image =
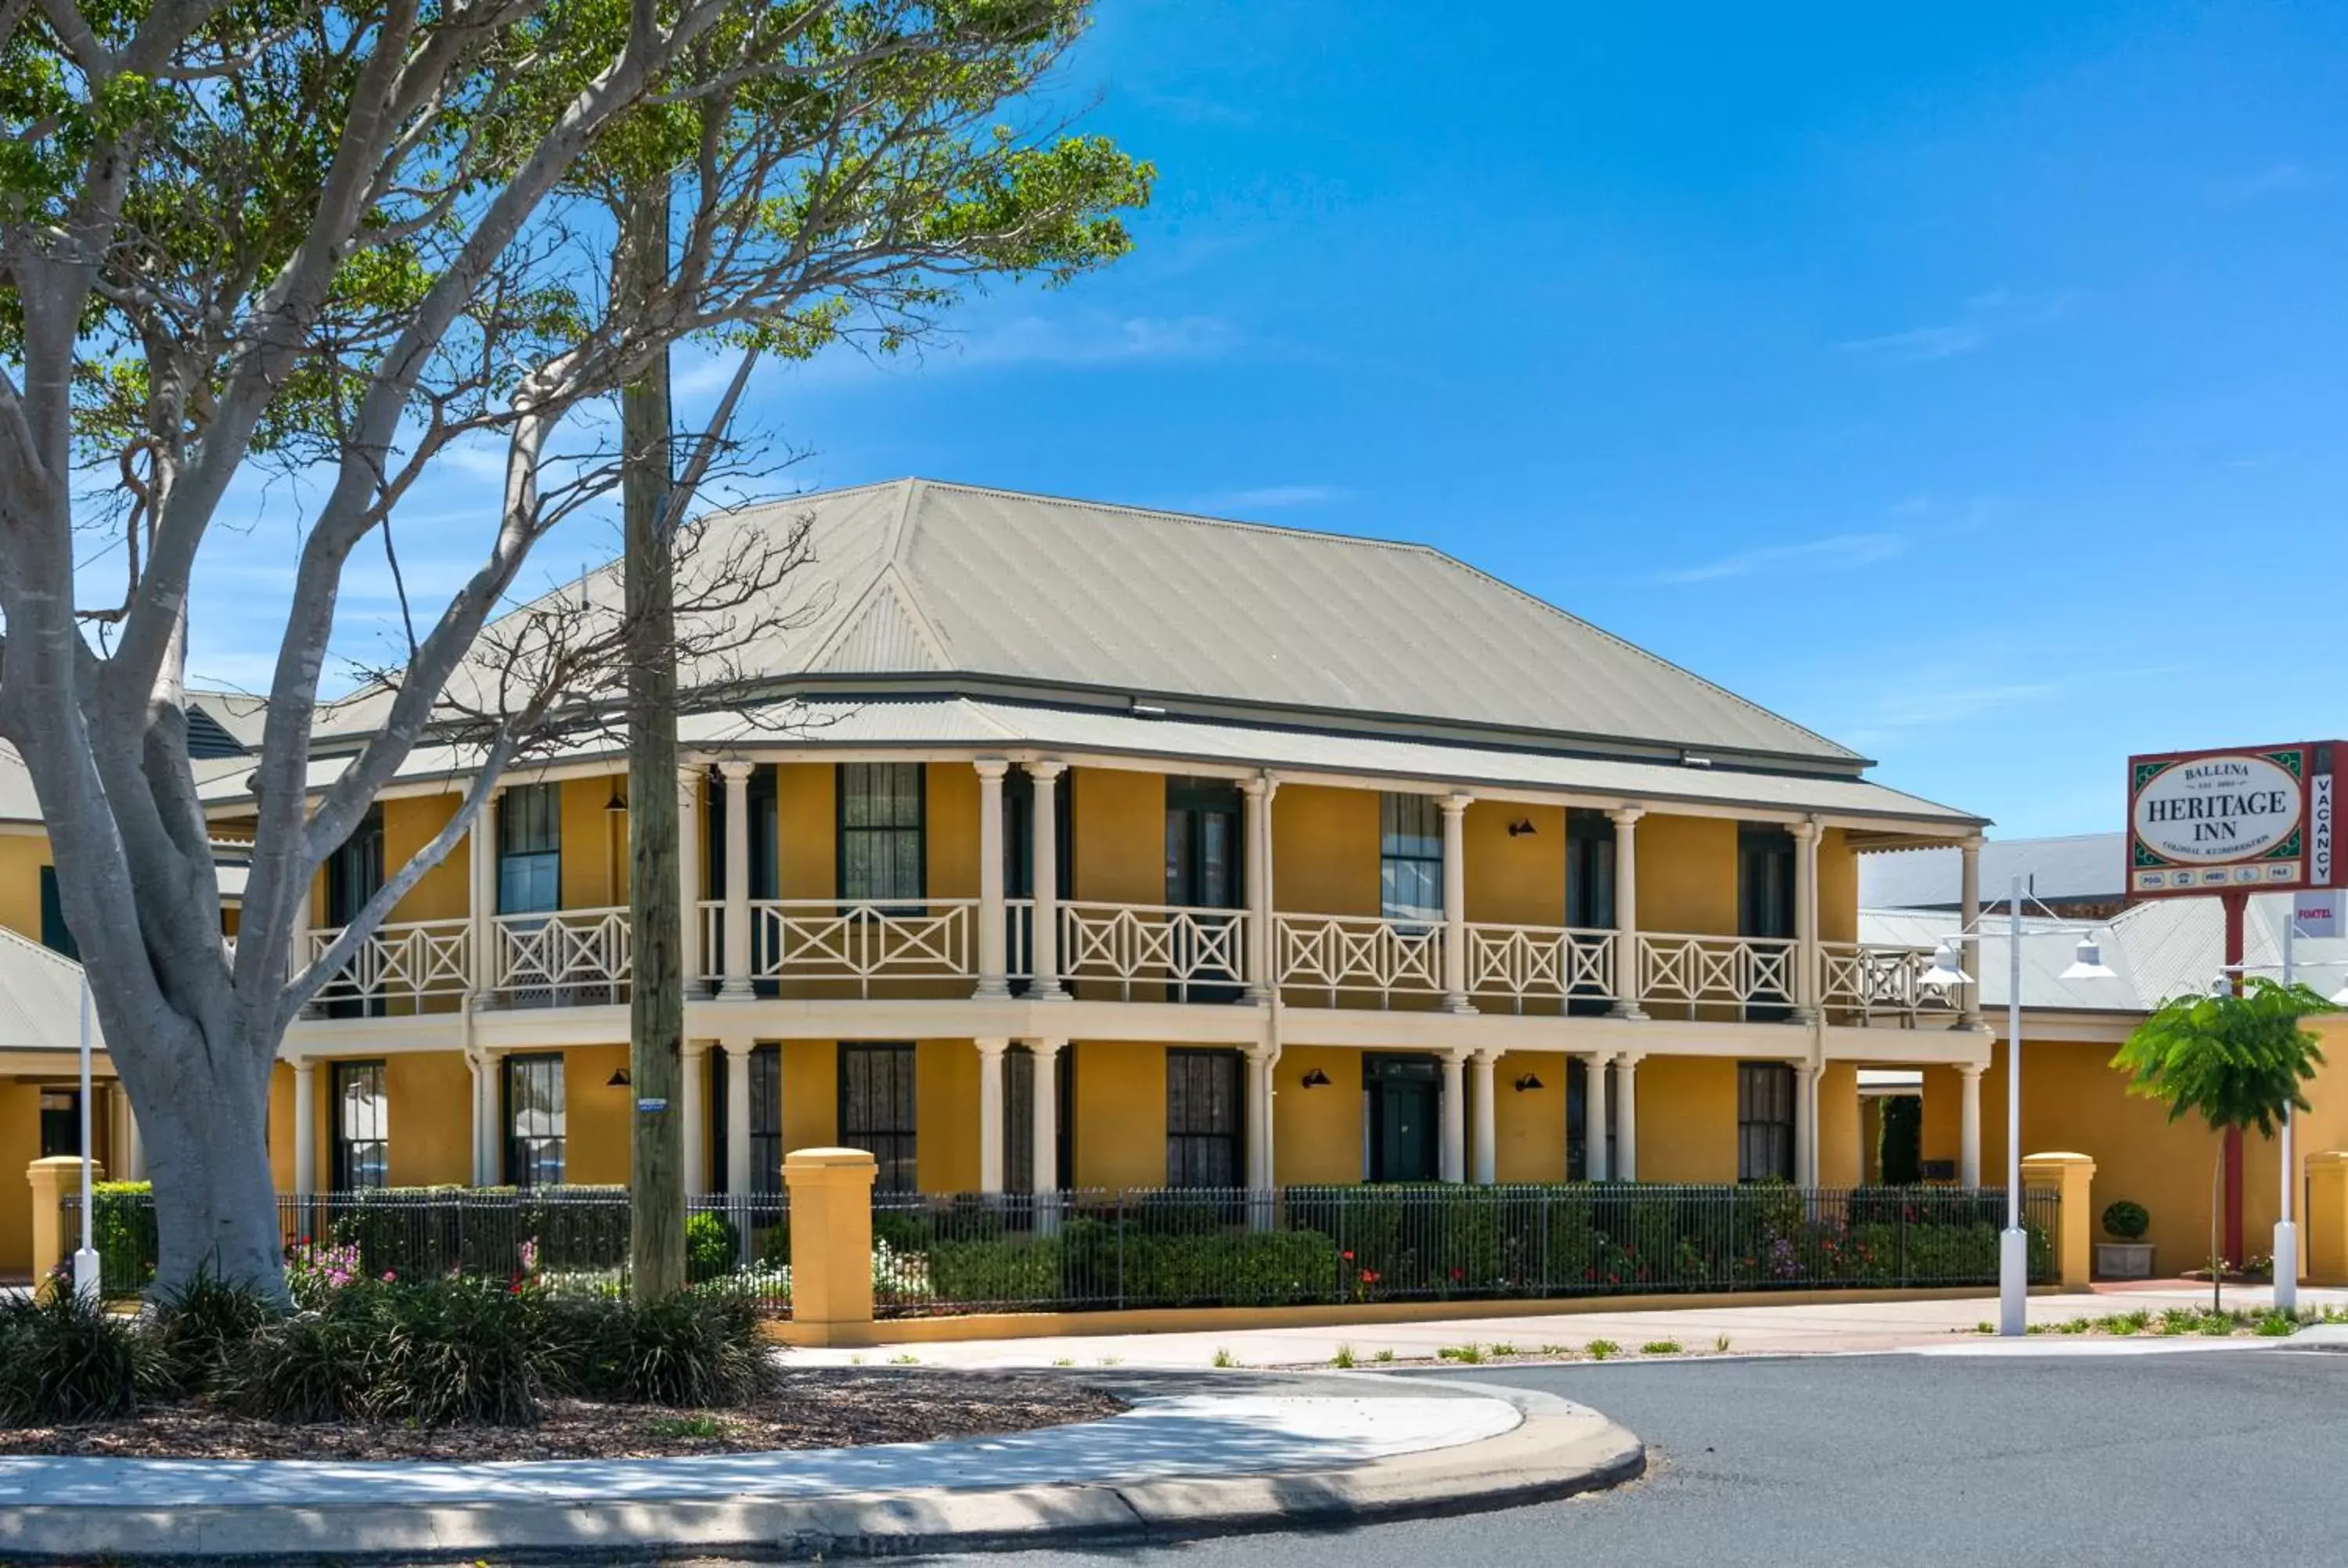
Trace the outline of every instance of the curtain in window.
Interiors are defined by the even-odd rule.
[[[915,1048],[910,1044],[844,1044],[840,1047],[839,1121],[842,1145],[870,1151],[876,1162],[876,1191],[910,1194],[918,1190],[915,1077]]]
[[[376,1062],[335,1062],[331,1072],[334,1105],[333,1189],[337,1192],[382,1187],[387,1184],[388,1108],[384,1063]]]
[[[510,1056],[505,1059],[506,1120],[508,1141],[507,1179],[510,1184],[524,1187],[560,1184],[564,1179],[567,1121],[562,1056],[555,1055]]]
[[[1168,1184],[1172,1187],[1222,1188],[1241,1186],[1244,1128],[1241,1053],[1230,1050],[1169,1050],[1167,1056]]]
[[[1443,832],[1439,804],[1435,796],[1389,794],[1381,797],[1381,874],[1382,912],[1386,919],[1429,925],[1439,924],[1443,917]]]
[[[1794,1173],[1795,1079],[1792,1068],[1787,1063],[1746,1062],[1738,1065],[1738,1180],[1793,1180]]]
[[[749,1058],[751,1191],[760,1193],[780,1192],[783,1147],[781,1076],[781,1047],[777,1043],[756,1045]]]
[[[839,895],[842,898],[918,902],[925,893],[924,766],[919,764],[844,764],[839,765]]]

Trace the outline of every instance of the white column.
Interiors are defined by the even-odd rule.
[[[987,1194],[1001,1194],[1005,1187],[1004,1108],[1004,1055],[1009,1041],[1003,1039],[981,1039],[974,1041],[980,1062],[979,1119],[980,1190]]]
[[[1278,787],[1277,778],[1268,773],[1241,781],[1245,805],[1243,876],[1251,919],[1245,958],[1248,972],[1243,999],[1255,1003],[1266,1000],[1272,995],[1273,909],[1271,807]]]
[[[1059,1185],[1057,1151],[1059,1135],[1057,1080],[1060,1056],[1068,1042],[1060,1040],[1040,1039],[1029,1042],[1034,1057],[1032,1121],[1033,1127],[1032,1184],[1034,1192],[1040,1195],[1056,1191]]]
[[[1479,1184],[1494,1184],[1497,1167],[1495,1078],[1495,1052],[1480,1050],[1472,1053],[1472,1156],[1473,1180]]]
[[[705,774],[700,764],[680,765],[678,772],[678,813],[681,950],[685,995],[690,999],[706,995],[704,946],[705,927],[701,904],[704,849],[700,829],[700,801]]]
[[[1273,1123],[1273,1075],[1277,1054],[1266,1046],[1249,1050],[1246,1066],[1248,1158],[1246,1166],[1248,1185],[1257,1192],[1266,1192],[1277,1185]]]
[[[1814,1022],[1819,1017],[1821,965],[1818,872],[1820,827],[1815,819],[1792,823],[1790,830],[1795,842],[1795,904],[1796,935],[1789,1021],[1804,1024]]]
[[[753,998],[750,891],[750,815],[748,787],[756,764],[747,760],[729,760],[719,764],[726,789],[726,891],[724,902],[724,975],[719,996],[730,999]]]
[[[707,1040],[687,1037],[682,1041],[679,1110],[682,1126],[682,1152],[685,1190],[688,1196],[700,1196],[708,1191],[706,1159],[706,1088],[708,1071]]]
[[[469,931],[471,985],[477,1002],[495,990],[498,983],[495,917],[498,893],[497,841],[501,792],[492,794],[482,804],[469,836]]]
[[[1816,1140],[1816,1071],[1807,1061],[1793,1063],[1795,1098],[1794,1112],[1794,1181],[1798,1187],[1817,1186]]]
[[[1617,1169],[1614,1178],[1632,1183],[1638,1179],[1636,1138],[1637,1125],[1635,1069],[1641,1057],[1634,1053],[1625,1053],[1615,1060],[1615,1110]]]
[[[298,1195],[309,1195],[316,1190],[316,1110],[314,1064],[307,1059],[298,1058],[294,1061],[294,1192]]]
[[[1024,764],[1035,782],[1031,838],[1034,897],[1034,927],[1031,939],[1031,958],[1035,972],[1031,996],[1037,1001],[1068,999],[1058,976],[1057,835],[1054,789],[1066,765],[1054,760]]]
[[[1464,814],[1473,796],[1457,792],[1440,801],[1444,837],[1444,916],[1443,949],[1445,994],[1444,1006],[1447,1011],[1463,1013],[1475,1011],[1468,994],[1467,929],[1465,903],[1466,879],[1464,840]]]
[[[1447,1183],[1460,1183],[1466,1178],[1464,1052],[1456,1050],[1445,1052],[1441,1060],[1442,1083],[1442,1119],[1438,1179]]]
[[[1004,780],[1009,764],[998,758],[980,758],[973,764],[979,781],[979,888],[976,998],[996,999],[1008,997],[1004,835]]]
[[[1610,1180],[1608,1087],[1609,1067],[1613,1059],[1612,1053],[1599,1052],[1583,1056],[1585,1071],[1584,1122],[1581,1130],[1585,1144],[1585,1175],[1591,1182]]]
[[[1983,1068],[1967,1065],[1959,1068],[1961,1087],[1959,1179],[1961,1185],[1968,1189],[1978,1189],[1982,1180],[1982,1145],[1981,1090]]]
[[[1635,825],[1645,813],[1641,807],[1622,807],[1608,812],[1615,828],[1614,909],[1616,928],[1614,984],[1618,999],[1611,1010],[1612,1016],[1634,1020],[1647,1017],[1638,1004],[1642,989],[1636,897]]]
[[[1977,836],[1963,840],[1961,845],[1960,929],[1965,934],[1961,946],[1961,968],[1973,979],[1959,988],[1960,1013],[1958,1027],[1972,1028],[1980,1025],[1980,946],[1976,934],[1981,907],[1980,885],[1980,856],[1982,840]]]
[[[732,1194],[744,1194],[752,1192],[751,1140],[750,1057],[754,1043],[745,1040],[720,1043],[726,1055],[726,1103],[725,1109],[727,1133],[726,1190]]]

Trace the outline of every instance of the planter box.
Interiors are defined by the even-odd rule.
[[[2154,1247],[2151,1244],[2137,1243],[2100,1242],[2095,1247],[2095,1272],[2097,1276],[2107,1279],[2147,1279],[2152,1277]]]

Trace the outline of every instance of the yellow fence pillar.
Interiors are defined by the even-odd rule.
[[[31,1268],[35,1287],[42,1287],[52,1271],[62,1264],[68,1265],[78,1242],[78,1233],[68,1234],[59,1208],[62,1194],[79,1190],[81,1163],[79,1156],[57,1156],[35,1160],[26,1172],[31,1191]],[[105,1180],[103,1168],[92,1161],[92,1184]]]
[[[2049,1153],[2024,1156],[2022,1168],[2025,1191],[2054,1190],[2059,1194],[2059,1215],[2054,1243],[2060,1285],[2067,1289],[2086,1290],[2091,1279],[2095,1220],[2090,1189],[2096,1166],[2091,1156],[2075,1153]]]
[[[2348,1285],[2348,1150],[2312,1153],[2303,1158],[2306,1194],[2302,1235],[2304,1273],[2308,1283],[2320,1286]]]
[[[788,1153],[782,1164],[789,1204],[792,1319],[815,1336],[800,1342],[830,1345],[870,1344],[873,1309],[871,1194],[878,1168],[870,1152],[840,1148],[817,1148]]]

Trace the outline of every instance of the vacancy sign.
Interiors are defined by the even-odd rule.
[[[2129,761],[2129,836],[2128,888],[2132,897],[2334,887],[2340,865],[2334,851],[2333,760],[2337,743],[2309,743],[2133,756]]]

